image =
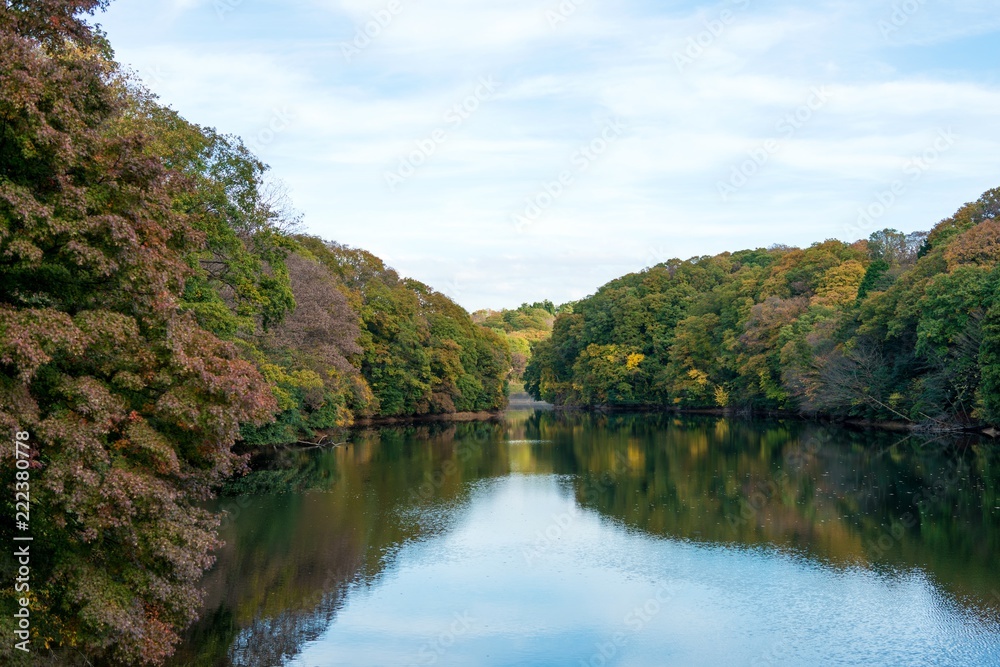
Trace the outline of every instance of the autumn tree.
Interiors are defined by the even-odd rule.
[[[511,368],[510,350],[499,335],[476,323],[466,311],[446,297],[420,282],[403,278],[371,253],[313,237],[301,236],[296,239],[347,289],[348,298],[360,317],[361,331],[358,341],[362,351],[359,357],[360,371],[372,394],[371,412],[387,416],[407,416],[458,411],[485,411],[501,409],[506,405],[506,384]]]
[[[792,410],[929,424],[935,427],[997,422],[997,272],[1000,265],[1000,190],[991,190],[924,234],[885,229],[852,244],[829,240],[802,249],[783,246],[668,262],[612,281],[555,320],[552,338],[537,345],[525,372],[526,387],[537,397],[569,404],[591,404],[744,408],[754,410]],[[605,361],[622,349],[644,355],[640,373],[622,385]]]
[[[128,104],[103,42],[80,17],[106,3],[45,1],[0,5],[0,422],[7,430],[31,433],[33,649],[63,656],[84,655],[130,665],[157,663],[169,655],[181,629],[196,615],[200,599],[199,578],[212,561],[215,518],[198,507],[215,485],[243,464],[231,451],[242,423],[267,421],[276,407],[270,389],[257,370],[181,308],[191,253],[204,246],[204,234],[176,204],[192,187],[191,180],[159,159],[144,133],[128,131],[121,121]],[[13,592],[1,597],[3,633],[12,637]],[[5,493],[3,539],[10,543],[13,493]],[[14,480],[12,451],[6,447],[0,457],[3,480]],[[8,554],[0,563],[8,574],[13,563]]]

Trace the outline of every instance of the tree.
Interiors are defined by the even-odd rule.
[[[882,291],[889,285],[883,280],[891,268],[889,263],[882,259],[876,259],[869,265],[859,286],[857,297],[858,302],[865,300],[872,292],[878,291]]]
[[[241,359],[236,349],[203,329],[181,307],[181,296],[192,269],[186,260],[205,237],[175,205],[193,187],[190,177],[171,169],[153,153],[147,136],[127,130],[120,121],[127,102],[100,39],[79,17],[105,3],[44,1],[0,6],[0,425],[31,435],[33,560],[31,593],[35,649],[75,650],[129,665],[157,662],[165,658],[200,604],[198,583],[216,545],[214,517],[197,506],[216,484],[244,464],[231,450],[242,423],[264,423],[276,407],[268,386],[253,365]],[[14,601],[9,588],[0,599],[3,632],[10,636]],[[6,447],[0,457],[4,480],[13,480],[12,452]],[[4,516],[13,516],[12,494],[4,494]],[[3,539],[10,542],[11,525],[3,524]],[[12,561],[6,554],[2,568],[9,573]]]
[[[849,306],[857,300],[862,285],[867,275],[866,269],[862,263],[856,260],[850,260],[831,268],[824,275],[811,300],[811,305],[816,305],[840,308]]]
[[[600,345],[592,344],[583,351],[576,363],[575,374],[583,383],[582,398],[586,405],[618,405],[636,402],[635,380],[641,373],[641,364],[645,359],[644,355],[633,349],[616,345]]]
[[[883,261],[891,266],[901,263],[910,255],[910,246],[907,235],[893,229],[885,229],[871,234],[868,241],[869,256],[872,261]]]
[[[506,403],[506,384],[511,368],[510,352],[504,340],[490,329],[475,322],[469,314],[445,296],[416,281],[403,279],[370,253],[311,237],[299,236],[296,240],[342,282],[362,323],[360,370],[373,395],[372,411],[385,416],[414,415],[460,411],[484,411],[501,409]]]
[[[982,339],[978,360],[982,374],[981,383],[977,390],[978,410],[977,416],[990,424],[1000,424],[1000,267],[993,270],[990,276],[988,289],[989,299],[984,305],[986,312],[982,327]]]

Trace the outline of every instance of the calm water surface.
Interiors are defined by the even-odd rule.
[[[445,665],[687,666],[704,665],[1000,665],[1000,450],[994,442],[928,439],[805,424],[648,415],[593,415],[511,411],[504,422],[357,431],[344,448],[279,454],[219,503],[230,512],[217,565],[208,575],[206,608],[178,655],[175,665],[295,667]]]

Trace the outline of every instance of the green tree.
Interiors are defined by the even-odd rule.
[[[996,271],[1000,261],[1000,190],[991,190],[924,234],[883,230],[850,245],[832,239],[802,249],[783,246],[668,262],[612,281],[556,318],[551,339],[537,343],[525,371],[526,387],[538,398],[565,404],[653,405],[691,407],[724,406],[757,410],[790,409],[872,419],[894,419],[944,426],[996,421]],[[622,349],[644,356],[639,373],[624,375],[604,363]]]

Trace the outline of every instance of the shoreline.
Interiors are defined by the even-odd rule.
[[[932,435],[973,435],[993,439],[1000,437],[1000,432],[994,427],[978,425],[972,426],[957,424],[940,425],[911,423],[899,421],[873,421],[854,418],[844,418],[822,414],[806,414],[788,411],[747,411],[718,408],[680,408],[660,406],[589,406],[555,405],[539,401],[527,400],[519,397],[502,410],[398,416],[375,416],[357,419],[352,425],[325,431],[321,434],[345,433],[358,429],[441,423],[499,422],[511,411],[538,410],[569,413],[574,412],[601,414],[667,414],[722,417],[741,420],[766,419],[788,419],[805,422],[820,422],[838,425],[847,428],[864,429]],[[317,446],[312,442],[300,441],[286,446]]]
[[[556,409],[555,405],[535,400],[525,393],[509,395],[507,407],[501,410],[445,413],[401,416],[374,416],[355,419],[354,425],[344,428],[371,427],[405,424],[461,422],[486,421],[493,421],[500,420],[508,411],[537,409],[544,410]]]
[[[496,411],[464,412],[384,417],[376,416],[356,419],[354,423],[345,429],[398,425],[429,423],[456,422],[493,421],[501,420],[506,410]]]
[[[678,408],[663,406],[588,406],[556,405],[552,407],[555,411],[605,413],[653,413],[716,416],[741,419],[767,418],[825,422],[847,427],[875,429],[889,431],[934,434],[974,434],[992,438],[1000,437],[1000,431],[989,425],[965,425],[958,423],[940,423],[941,425],[926,422],[920,423],[886,420],[873,421],[855,418],[847,418],[826,414],[808,414],[790,411],[747,411],[722,408]]]

